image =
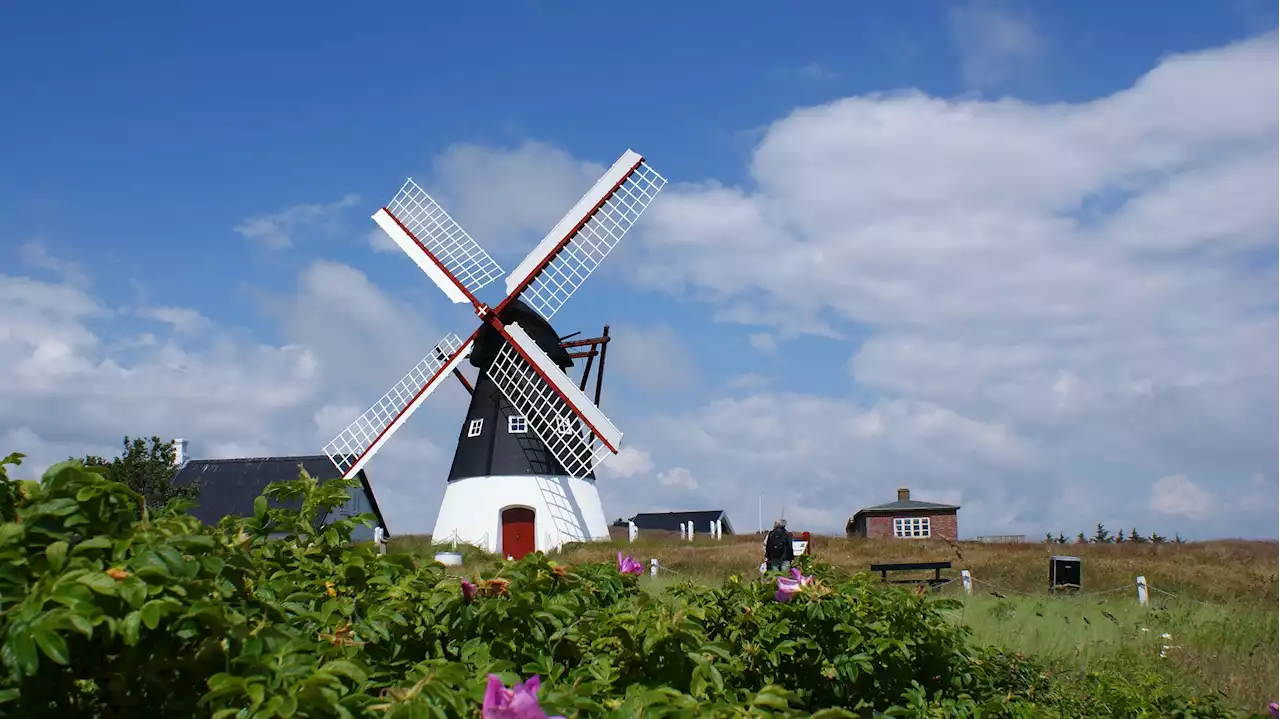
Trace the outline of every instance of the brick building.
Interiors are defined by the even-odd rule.
[[[958,535],[957,514],[959,506],[920,501],[911,499],[909,489],[899,488],[897,501],[862,509],[850,518],[846,526],[846,535],[851,538],[941,538],[956,539]]]

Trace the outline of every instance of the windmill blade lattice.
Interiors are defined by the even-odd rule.
[[[377,402],[325,446],[324,452],[346,479],[354,476],[372,456],[427,398],[469,354],[473,343],[471,338],[464,342],[457,335],[449,333],[441,341]]]
[[[454,277],[460,285],[473,294],[502,275],[504,271],[474,239],[437,203],[409,177],[386,209],[421,246],[432,254],[442,267]]]
[[[525,416],[527,424],[570,476],[587,477],[609,454],[617,451],[622,435],[612,423],[537,346],[516,322],[504,328],[510,339],[502,346],[488,370],[489,375],[514,408]]]
[[[541,242],[507,279],[506,288],[549,320],[585,281],[619,242],[665,185],[667,181],[636,153],[627,151]]]

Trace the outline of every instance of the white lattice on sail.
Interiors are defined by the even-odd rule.
[[[504,343],[487,371],[489,375],[517,411],[524,415],[529,426],[569,475],[579,477],[587,476],[612,452],[619,446],[622,435],[603,414],[536,345],[517,323],[504,328],[526,354],[537,353],[531,357],[536,364],[529,363],[512,342]],[[582,419],[588,416],[595,431]],[[543,357],[550,368],[540,367]],[[552,384],[543,378],[544,374],[550,378]]]
[[[472,343],[469,339],[465,344],[457,335],[448,334],[386,394],[325,446],[324,451],[344,477],[353,477],[416,409],[448,376],[469,353]]]
[[[583,283],[623,237],[666,184],[666,180],[634,153],[627,152],[639,161],[634,167],[625,166],[621,169],[626,172],[616,186],[606,181],[611,178],[608,172],[602,179],[606,187],[598,183],[570,213],[581,208],[587,217],[567,215],[558,227],[569,233],[568,237],[549,235],[512,274],[507,281],[508,293],[519,286],[529,272],[537,272],[519,298],[534,308],[545,318],[550,319]],[[539,272],[538,267],[548,256],[554,256]],[[603,197],[594,199],[593,192]]]
[[[467,232],[438,204],[409,177],[386,208],[465,288],[474,293],[503,274],[503,270]]]

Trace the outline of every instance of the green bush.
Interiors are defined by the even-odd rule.
[[[377,556],[368,545],[351,545],[352,519],[319,526],[312,519],[345,502],[348,486],[339,480],[319,483],[306,476],[268,488],[270,498],[301,500],[298,511],[273,509],[260,497],[251,518],[225,518],[218,527],[204,527],[177,502],[151,515],[137,493],[73,461],[51,467],[39,483],[8,481],[0,464],[0,649],[0,712],[23,717],[315,717],[478,717],[488,673],[499,674],[507,685],[536,674],[542,678],[541,703],[546,712],[570,716],[667,717],[804,716],[841,717],[1229,717],[1213,699],[1187,700],[1158,682],[1130,687],[1103,676],[1060,682],[1027,659],[969,646],[967,633],[943,620],[946,603],[859,577],[839,578],[822,566],[804,567],[817,578],[790,602],[778,602],[773,581],[732,579],[717,588],[677,585],[656,599],[611,563],[564,567],[537,553],[474,577],[474,595],[436,563],[421,563],[410,555]]]

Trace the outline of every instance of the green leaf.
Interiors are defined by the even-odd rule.
[[[43,653],[56,663],[63,665],[69,664],[69,658],[68,647],[65,640],[57,633],[42,626],[37,626],[32,629],[32,637]]]
[[[135,576],[129,576],[120,583],[119,590],[119,596],[132,607],[136,609],[141,607],[147,596],[148,588],[145,582],[141,579]]]
[[[367,674],[352,662],[345,660],[334,660],[327,663],[321,667],[321,671],[327,672],[335,675],[345,677],[357,684],[363,683],[367,679]]]
[[[74,555],[93,549],[109,549],[113,546],[111,541],[108,537],[102,536],[95,536],[79,543],[72,548],[71,554]]]
[[[29,676],[34,675],[38,667],[38,658],[34,641],[29,632],[25,627],[15,624],[10,627],[7,640],[0,647],[0,654],[6,666],[24,675]]]
[[[69,544],[65,541],[57,541],[45,547],[45,555],[51,572],[60,572],[65,565],[69,548]]]
[[[116,594],[118,590],[117,581],[102,571],[92,571],[83,575],[76,580],[88,587],[96,593],[110,596]]]
[[[165,607],[165,602],[158,600],[153,600],[145,603],[141,608],[139,612],[142,623],[149,629],[155,629],[159,624],[163,616]]]
[[[265,517],[267,512],[268,504],[266,497],[259,495],[254,501],[254,517],[259,520],[263,520]]]
[[[141,617],[139,611],[131,611],[120,624],[120,631],[121,637],[126,646],[134,646],[139,642],[141,627]]]

